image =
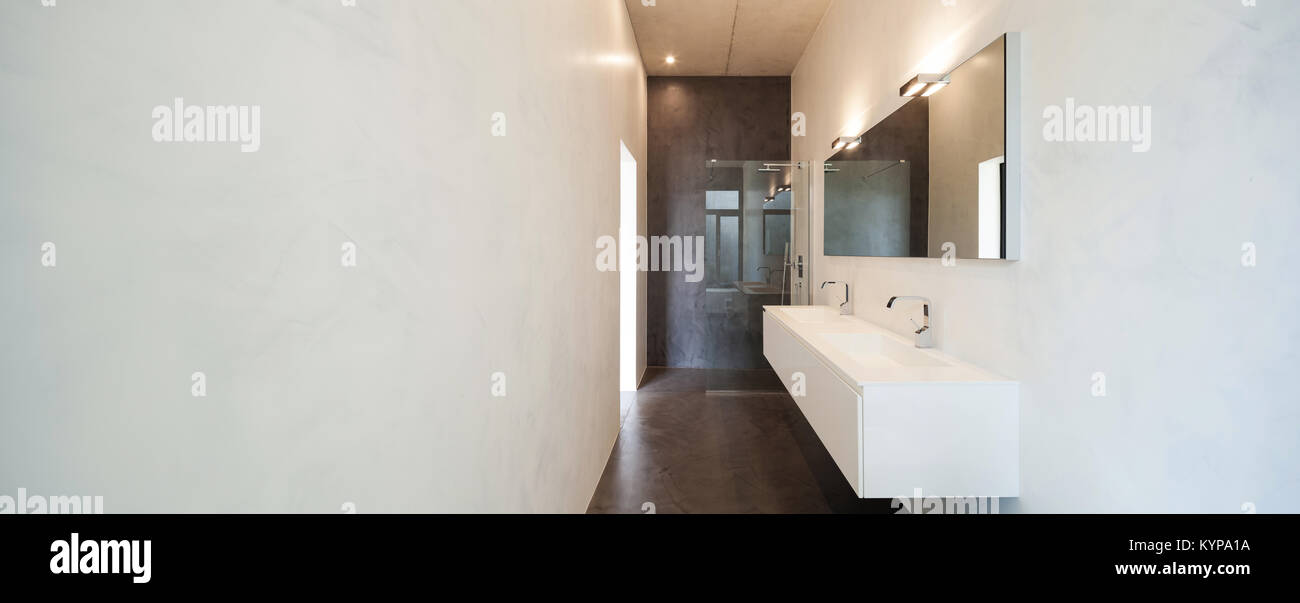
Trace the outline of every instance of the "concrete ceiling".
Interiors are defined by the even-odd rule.
[[[832,0],[654,0],[654,6],[646,6],[650,0],[625,0],[648,75],[654,76],[787,76],[791,74]],[[677,59],[675,64],[668,64],[665,59],[671,55]]]

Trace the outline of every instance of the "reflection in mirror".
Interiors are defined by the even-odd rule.
[[[907,160],[869,160],[840,162],[826,170],[827,196],[839,199],[856,199],[856,203],[836,203],[827,207],[826,248],[827,255],[850,256],[908,256],[911,252],[911,170]]]
[[[792,195],[791,191],[784,191],[778,193],[764,204],[763,213],[764,250],[767,256],[784,256],[791,241],[791,207]]]
[[[1017,110],[1018,104],[1009,102],[1017,92],[1008,90],[1019,78],[1008,78],[1009,69],[1019,70],[1008,49],[1009,36],[1003,36],[946,75],[947,84],[931,95],[914,97],[863,135],[860,146],[840,151],[827,161],[824,171],[824,253],[833,256],[942,258],[950,248],[961,259],[1019,259],[1016,227],[1019,208],[1018,193],[1008,199],[1008,156],[1018,159],[1018,146],[1009,154],[1007,112]],[[1008,212],[1015,214],[1008,228]]]
[[[864,136],[859,147],[836,154],[824,169],[825,211],[825,254],[837,256],[924,257],[927,249],[929,137],[929,98],[916,98],[885,119]]]

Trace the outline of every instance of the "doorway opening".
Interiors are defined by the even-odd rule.
[[[619,229],[620,327],[619,377],[620,385],[620,425],[626,417],[635,396],[638,381],[637,366],[638,282],[639,278],[636,241],[638,232],[637,176],[638,172],[636,160],[624,143],[620,140],[620,225]]]

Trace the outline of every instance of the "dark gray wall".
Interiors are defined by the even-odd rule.
[[[732,160],[756,159],[787,160],[790,156],[790,79],[786,77],[702,77],[648,78],[648,227],[650,236],[704,236],[704,192],[708,186],[706,164],[709,159]],[[682,273],[650,272],[648,282],[647,361],[649,365],[692,368],[714,368],[714,357],[731,357],[727,350],[719,350],[709,333],[705,309],[705,283],[687,283]]]

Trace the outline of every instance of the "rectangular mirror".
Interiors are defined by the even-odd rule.
[[[922,92],[861,136],[860,143],[833,154],[824,167],[824,254],[830,256],[894,257],[1018,260],[1020,249],[1019,36],[1006,34],[939,79],[939,85],[911,82],[903,88]]]

